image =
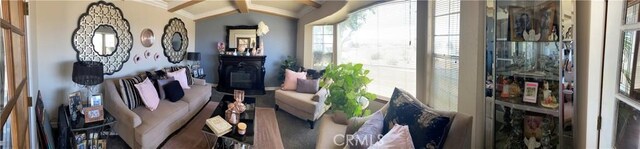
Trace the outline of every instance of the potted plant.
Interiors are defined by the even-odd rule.
[[[365,98],[368,100],[372,100],[376,98],[376,95],[368,92],[366,86],[373,80],[366,75],[370,72],[362,68],[364,64],[355,64],[349,63],[347,64],[342,64],[338,65],[332,64],[327,67],[322,79],[321,86],[329,91],[325,103],[332,106],[332,109],[338,116],[341,111],[346,119],[356,116],[368,115],[370,113],[368,110],[364,111],[363,110],[360,99]]]

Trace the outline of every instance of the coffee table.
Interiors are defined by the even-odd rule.
[[[254,143],[255,121],[255,98],[249,97],[245,97],[243,102],[246,106],[246,110],[240,116],[240,122],[247,123],[247,129],[244,135],[238,134],[237,129],[237,125],[233,125],[232,131],[224,135],[217,138],[214,144],[216,146],[213,148],[233,148],[238,145],[241,148],[253,148]],[[225,95],[210,117],[220,116],[225,118],[225,112],[228,108],[227,107],[228,104],[234,102],[233,96]],[[202,131],[205,135],[209,148],[212,146],[208,138],[216,136],[207,125],[203,125]]]

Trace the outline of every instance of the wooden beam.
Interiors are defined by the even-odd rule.
[[[181,4],[179,4],[175,6],[168,9],[169,12],[174,12],[190,6],[204,1],[205,0],[189,0],[187,1],[181,1]]]
[[[249,0],[235,0],[235,5],[239,12],[242,13],[248,13],[249,11],[249,6],[248,8],[249,2]]]
[[[297,1],[306,5],[309,6],[316,8],[320,8],[321,6],[322,5],[314,1],[310,0],[297,0]]]

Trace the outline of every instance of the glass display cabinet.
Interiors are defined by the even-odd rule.
[[[486,14],[486,49],[485,54],[486,96],[485,103],[486,109],[486,148],[493,148],[573,148],[576,122],[574,115],[576,110],[575,89],[575,55],[574,42],[575,2],[567,0],[533,1],[491,1],[487,2]]]

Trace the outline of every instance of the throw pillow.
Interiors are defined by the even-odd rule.
[[[298,78],[302,79],[306,79],[306,72],[295,72],[291,70],[287,69],[286,71],[285,69],[285,78],[284,83],[282,89],[283,90],[295,91],[297,88],[297,80]]]
[[[184,68],[185,70],[186,68],[185,74],[186,72],[187,81],[188,85],[193,85],[193,76],[192,76],[190,68],[187,66],[171,66],[173,67],[168,67],[164,69],[166,73],[167,72],[172,72],[177,71]]]
[[[167,75],[170,77],[172,77],[176,80],[179,81],[182,88],[183,89],[190,89],[187,79],[188,79],[186,75],[187,75],[185,71],[187,70],[184,68],[177,71],[171,72],[170,71]]]
[[[145,72],[147,77],[150,79],[156,89],[158,95],[160,95],[160,86],[159,86],[157,81],[161,79],[167,79],[168,77],[165,71],[161,70],[156,70],[158,71],[149,71]],[[164,98],[159,98],[162,99]]]
[[[382,136],[382,130],[384,117],[383,114],[379,111],[377,111],[370,116],[369,120],[366,121],[352,136],[353,137],[346,137],[350,139],[348,140],[347,141],[347,145],[352,149],[366,149],[368,148],[375,143],[379,141]]]
[[[150,80],[149,77],[142,82],[134,85],[139,92],[142,100],[146,106],[150,111],[154,111],[158,106],[160,98],[159,100],[159,98],[156,90],[153,84]]]
[[[442,147],[447,131],[443,129],[448,129],[450,119],[447,117],[442,117],[432,109],[423,104],[409,93],[401,89],[395,88],[388,107],[386,115],[384,119],[383,134],[385,134],[389,131],[391,127],[397,124],[402,125],[406,125],[409,127],[413,143],[418,148],[425,148],[428,146],[432,146],[436,148],[442,148]],[[441,129],[443,130],[434,130],[437,128]]]
[[[120,90],[121,98],[126,106],[131,110],[132,110],[141,105],[142,105],[142,103],[139,91],[135,88],[135,84],[137,84],[145,80],[146,76],[141,74],[130,78],[125,78],[118,80],[118,84],[120,85]]]
[[[173,102],[175,102],[179,100],[184,96],[184,92],[180,84],[182,84],[178,81],[171,81],[163,87],[164,91],[165,91],[166,97],[167,99]]]
[[[318,79],[312,80],[303,79],[297,78],[296,85],[296,92],[303,93],[315,94],[316,93],[319,91],[319,81]]]
[[[172,77],[170,77],[166,79],[157,80],[157,84],[158,86],[157,91],[158,89],[159,94],[158,94],[160,99],[166,99],[166,94],[164,88],[164,86],[170,82],[174,81],[176,80]]]
[[[407,126],[400,125],[396,125],[385,135],[376,143],[371,146],[370,149],[388,149],[392,148],[405,149],[411,149],[415,148],[413,143],[412,141],[412,137],[410,134],[410,128]]]

